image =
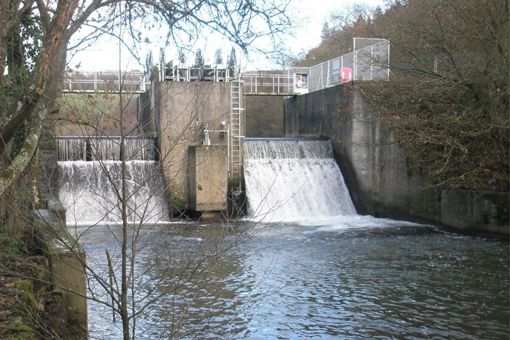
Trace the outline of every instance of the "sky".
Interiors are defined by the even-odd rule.
[[[351,5],[357,3],[364,3],[370,6],[384,6],[384,0],[356,0],[352,1],[332,0],[291,0],[289,8],[290,12],[297,21],[302,23],[294,33],[295,37],[287,37],[285,48],[293,54],[304,52],[319,45],[321,38],[321,32],[324,22],[332,12],[346,10]],[[78,64],[81,71],[93,71],[118,70],[119,64],[118,47],[114,41],[105,40],[76,54],[69,61],[69,66],[74,70]],[[243,70],[253,70],[274,69],[280,67],[267,59],[262,55],[251,54],[247,57],[241,56],[241,65]],[[123,52],[122,70],[143,70],[145,60],[142,60],[142,64],[129,57],[127,52]],[[219,39],[211,45],[217,46],[222,45],[224,54],[230,51],[232,45]],[[215,49],[207,48],[204,42],[205,56],[206,60],[212,60]],[[159,58],[159,47],[152,50],[156,63]],[[175,52],[166,50],[167,59],[176,58]],[[147,54],[147,50],[142,53]],[[200,43],[196,46],[200,47]]]

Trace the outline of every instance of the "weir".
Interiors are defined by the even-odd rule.
[[[58,161],[76,161],[81,160],[85,161],[98,160],[120,160],[120,150],[121,136],[89,136],[85,137],[73,136],[57,136],[58,150]],[[133,136],[124,136],[125,144],[125,152],[127,160],[155,160],[156,154],[155,142],[153,138]]]
[[[88,225],[110,223],[117,223],[122,221],[122,214],[120,202],[122,182],[122,164],[120,160],[120,137],[58,137],[58,147],[60,179],[60,199],[66,210],[66,221],[67,225],[82,224]],[[169,214],[166,200],[163,193],[163,183],[158,162],[154,160],[155,154],[154,141],[148,138],[140,137],[127,137],[125,141],[126,157],[127,213],[129,223],[153,223],[168,221]]]
[[[254,138],[245,138],[245,175],[246,193],[248,201],[248,214],[256,219],[288,222],[339,216],[353,216],[357,215],[340,170],[333,157],[333,149],[331,140],[291,138],[272,139]]]

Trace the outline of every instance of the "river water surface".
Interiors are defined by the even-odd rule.
[[[151,302],[136,319],[137,339],[181,338],[188,339],[414,339],[507,339],[509,332],[509,243],[503,241],[452,234],[433,227],[359,216],[353,218],[309,224],[280,223],[251,226],[247,223],[234,226],[183,224],[162,225],[142,230],[138,244],[138,255],[135,262],[135,299],[139,309],[147,302]],[[111,252],[115,264],[119,255],[115,232],[101,225],[86,231],[81,240],[88,254],[88,263],[103,277],[107,277],[105,247]],[[121,322],[112,322],[111,310],[97,303],[89,302],[89,325],[91,339],[117,339],[121,337]],[[91,294],[100,300],[105,298],[103,289],[90,281]]]
[[[113,321],[107,290],[120,291],[120,229],[118,225],[122,211],[118,196],[122,177],[126,180],[128,220],[132,223],[147,222],[156,226],[137,229],[130,225],[128,260],[130,314],[137,316],[130,321],[137,339],[481,339],[509,339],[509,242],[453,234],[434,227],[358,215],[336,162],[331,141],[319,139],[244,139],[244,173],[249,218],[265,222],[253,223],[247,220],[234,224],[158,223],[169,219],[158,162],[137,156],[125,164],[125,177],[117,157],[119,144],[109,138],[98,138],[97,160],[87,161],[87,140],[74,138],[62,139],[59,146],[61,180],[60,198],[67,210],[68,228],[85,248],[90,269],[88,284],[90,337],[94,339],[122,339],[120,317]],[[143,139],[144,148],[128,142],[135,156],[142,149],[151,154],[152,146]],[[115,277],[110,281],[106,249],[111,256],[111,267]]]

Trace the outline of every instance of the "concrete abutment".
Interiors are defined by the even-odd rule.
[[[408,169],[405,153],[398,143],[393,132],[384,128],[377,120],[373,111],[353,84],[334,87],[287,99],[284,103],[284,119],[285,137],[301,137],[324,136],[332,140],[335,152],[335,157],[341,169],[358,213],[382,217],[440,224],[452,229],[468,233],[487,233],[503,235],[509,235],[509,193],[434,189],[422,178]]]

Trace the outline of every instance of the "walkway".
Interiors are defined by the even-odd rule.
[[[390,46],[389,41],[383,39],[367,38],[354,38],[354,51],[311,67],[291,68],[284,71],[275,71],[237,72],[237,67],[227,67],[219,64],[212,67],[189,67],[173,66],[172,62],[166,63],[163,56],[158,66],[153,64],[150,68],[159,70],[154,76],[166,81],[192,81],[201,80],[206,81],[225,82],[240,81],[243,86],[243,91],[246,96],[293,96],[316,91],[357,80],[389,80],[389,64]],[[148,89],[150,82],[145,73],[137,71],[121,73],[113,71],[103,71],[99,72],[80,72],[66,73],[63,92],[92,93],[118,93],[122,91],[128,93],[143,93]]]

